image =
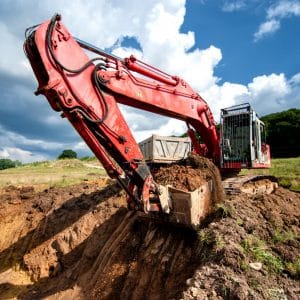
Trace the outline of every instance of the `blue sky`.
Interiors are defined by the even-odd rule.
[[[299,72],[300,66],[300,39],[296,37],[300,36],[300,20],[298,11],[298,17],[290,13],[290,16],[283,18],[280,29],[272,34],[267,34],[256,42],[254,36],[260,26],[266,19],[267,10],[281,3],[299,3],[299,1],[258,1],[254,0],[246,1],[202,1],[196,0],[194,1],[187,1],[186,10],[186,15],[182,30],[185,31],[191,30],[195,32],[196,42],[196,46],[203,48],[214,45],[222,50],[223,57],[222,61],[214,72],[223,79],[222,80],[246,84],[254,77],[258,75],[273,73],[285,73],[288,78]],[[227,3],[243,3],[244,5],[231,11],[225,9]]]
[[[88,1],[74,0],[27,0],[25,6],[23,0],[1,0],[0,5],[0,36],[1,40],[0,75],[0,158],[18,159],[24,162],[49,159],[57,157],[63,149],[73,148],[80,156],[92,154],[70,125],[52,110],[43,96],[33,96],[37,83],[30,66],[23,52],[24,30],[28,27],[48,19],[56,12],[62,13],[63,22],[73,35],[104,49],[108,49],[118,56],[123,57],[133,54],[139,58],[173,75],[178,75],[186,80],[209,104],[218,122],[220,108],[249,101],[260,116],[296,107],[300,109],[300,0],[273,0],[269,1],[249,0],[142,0],[92,0]],[[174,135],[183,133],[186,129],[185,124],[176,120],[164,118],[123,106],[121,109],[138,141],[148,137],[152,134]]]

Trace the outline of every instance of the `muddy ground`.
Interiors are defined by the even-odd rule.
[[[86,182],[76,186],[65,188],[51,188],[37,193],[34,187],[7,187],[0,192],[0,299],[300,299],[300,228],[300,195],[279,187],[275,192],[269,195],[257,196],[242,195],[226,197],[225,202],[218,205],[218,209],[198,231],[194,231],[138,219],[137,213],[127,212],[125,195],[115,183],[100,180],[97,184]]]

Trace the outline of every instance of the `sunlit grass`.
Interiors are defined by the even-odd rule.
[[[0,171],[0,187],[11,185],[36,185],[45,187],[48,186],[66,186],[76,184],[85,181],[93,181],[100,177],[106,176],[106,172],[96,160],[87,161],[83,161],[75,159],[67,159],[63,160],[59,160],[31,163],[15,168],[8,169]]]
[[[275,159],[272,159],[272,168],[268,169],[243,170],[241,174],[259,174],[270,175],[274,176],[279,180],[279,184],[284,187],[288,188],[291,190],[300,192],[300,157],[295,158]]]

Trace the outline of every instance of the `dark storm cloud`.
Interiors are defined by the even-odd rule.
[[[8,130],[25,136],[31,139],[39,139],[47,141],[66,142],[75,142],[78,138],[71,126],[65,120],[61,120],[58,113],[54,112],[49,105],[45,97],[41,96],[37,97],[32,93],[37,87],[29,80],[0,72],[0,85],[1,95],[0,118],[0,124],[4,126]],[[51,118],[55,121],[50,123]]]

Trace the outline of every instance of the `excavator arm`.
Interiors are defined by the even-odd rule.
[[[25,52],[31,64],[39,84],[36,94],[44,94],[54,110],[62,112],[62,117],[67,118],[103,165],[110,177],[118,180],[128,194],[128,206],[132,209],[142,210],[147,213],[151,211],[162,211],[162,189],[154,182],[149,169],[143,160],[143,156],[118,106],[120,103],[155,113],[185,121],[196,152],[210,158],[217,164],[219,163],[219,141],[211,111],[205,101],[183,80],[177,77],[169,75],[133,57],[121,59],[73,37],[62,23],[59,15],[55,15],[52,19],[26,31]],[[195,137],[195,129],[201,136],[205,144],[200,145]],[[93,52],[98,55],[90,60],[83,48]],[[120,177],[124,171],[130,182],[126,182]]]

